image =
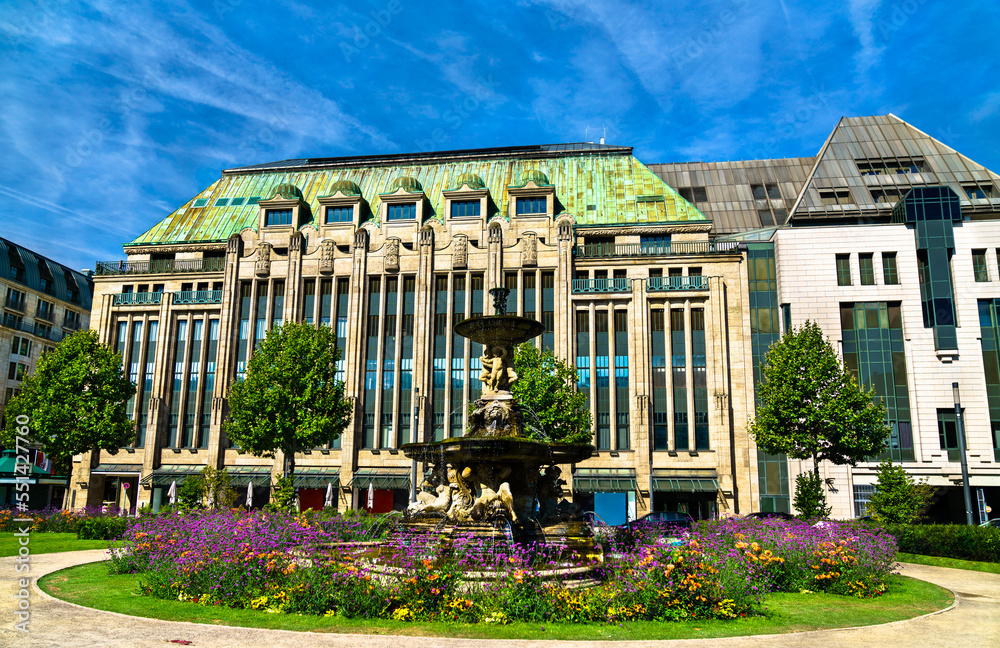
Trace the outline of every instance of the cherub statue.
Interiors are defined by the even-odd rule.
[[[495,392],[509,389],[510,385],[517,381],[517,375],[508,359],[508,352],[506,348],[500,345],[487,346],[484,349],[481,361],[483,369],[480,378],[484,384],[485,392]]]

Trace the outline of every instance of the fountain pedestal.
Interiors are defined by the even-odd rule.
[[[594,552],[589,526],[582,522],[577,507],[563,498],[560,464],[573,464],[591,458],[594,450],[593,445],[554,443],[525,438],[523,409],[508,389],[518,380],[513,361],[515,345],[532,339],[544,332],[544,325],[534,320],[505,314],[506,289],[492,289],[497,315],[470,318],[455,325],[455,332],[483,345],[482,397],[476,401],[464,436],[438,442],[406,444],[401,447],[405,455],[428,466],[418,499],[408,507],[405,516],[406,524],[467,531],[475,535],[484,534],[487,527],[492,535],[501,527],[516,541],[543,541],[564,545],[568,550]]]

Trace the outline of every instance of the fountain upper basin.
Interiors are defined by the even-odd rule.
[[[515,463],[541,465],[576,463],[592,457],[595,448],[589,444],[575,444],[544,442],[535,440],[509,437],[456,437],[437,442],[404,444],[400,447],[406,457],[419,461],[436,463],[441,462],[463,465],[488,461],[500,463]]]
[[[475,342],[489,346],[498,345],[515,345],[532,339],[544,333],[544,325],[536,320],[510,315],[493,315],[491,316],[473,317],[460,322],[454,326],[454,331],[458,334]]]

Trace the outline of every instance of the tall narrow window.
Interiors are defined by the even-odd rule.
[[[542,283],[541,298],[542,296],[541,321],[545,328],[542,337],[542,348],[554,350],[554,272],[542,272],[541,279]]]
[[[884,282],[887,285],[894,285],[899,283],[896,260],[896,252],[882,252],[881,255],[882,259]]]
[[[508,313],[518,314],[518,277],[517,273],[510,272],[512,273],[506,273],[504,280],[504,286],[509,290],[507,306],[508,308]]]
[[[469,403],[474,401],[481,395],[482,384],[479,379],[482,369],[481,357],[482,353],[482,345],[470,340],[469,384]],[[471,279],[471,310],[470,317],[484,314],[484,274],[472,274]]]
[[[140,368],[143,363],[143,359],[140,354],[142,340],[143,322],[139,321],[135,321],[132,326],[131,347],[129,355],[129,381],[139,389],[137,391],[141,392],[142,388],[140,381]],[[137,421],[135,409],[136,401],[136,397],[134,394],[127,404],[127,409],[130,420]],[[132,437],[129,443],[129,448],[135,444],[136,438]]]
[[[385,282],[385,316],[382,351],[382,383],[381,398],[380,447],[385,448],[395,447],[393,435],[394,401],[396,370],[396,334],[398,299],[398,277],[386,277]]]
[[[188,391],[183,419],[183,440],[182,447],[196,447],[195,431],[198,411],[198,392],[202,342],[204,320],[198,319],[192,322],[190,348],[188,366]]]
[[[706,337],[705,332],[705,309],[692,309],[691,316],[692,362],[694,398],[695,430],[695,450],[709,450],[709,423],[707,377]]]
[[[267,333],[267,308],[268,302],[267,295],[268,293],[267,282],[258,282],[257,306],[256,315],[255,338],[255,349],[263,341]]]
[[[523,307],[524,317],[532,319],[536,319],[536,279],[535,272],[524,272],[523,281]]]
[[[873,253],[859,253],[859,267],[861,283],[863,285],[875,285],[875,276],[873,260]]]
[[[448,276],[439,274],[435,279],[433,335],[432,399],[433,429],[434,440],[439,441],[445,439],[445,409],[447,374],[447,343],[448,333],[447,328],[448,306]]]
[[[577,357],[576,364],[578,375],[578,388],[586,397],[586,408],[591,408],[590,387],[591,383],[590,362],[590,343],[589,338],[590,324],[589,311],[576,311],[576,349]]]
[[[669,431],[668,386],[666,356],[666,324],[665,315],[667,311],[663,309],[655,309],[650,312],[652,386],[653,438],[653,449],[663,451],[669,449],[668,435]]]
[[[938,409],[937,412],[939,435],[940,448],[946,451],[948,456],[949,461],[956,462],[960,460],[960,449],[958,437],[956,417],[954,409]]]
[[[366,333],[367,339],[365,364],[364,416],[362,438],[362,448],[375,448],[376,423],[375,416],[379,387],[377,379],[378,373],[378,358],[381,288],[381,277],[369,277],[368,304],[368,313],[366,325]]]
[[[302,321],[308,324],[313,324],[314,320],[315,302],[315,289],[316,283],[314,279],[308,279],[303,282],[303,298]]]
[[[248,351],[249,347],[251,302],[251,284],[248,282],[242,282],[240,286],[239,317],[239,326],[236,359],[236,376],[237,380],[243,380],[245,376]]]
[[[275,281],[273,285],[274,290],[273,292],[271,318],[271,328],[282,325],[283,319],[284,295],[284,281]]]
[[[610,393],[609,338],[608,311],[603,310],[595,311],[595,351],[596,405],[595,409],[597,422],[597,446],[599,450],[611,450],[611,414]]]
[[[615,402],[616,440],[616,449],[621,450],[630,448],[630,411],[629,368],[627,312],[623,310],[615,310],[614,315],[615,357],[615,379],[616,395]]]
[[[836,262],[838,285],[843,286],[847,286],[851,285],[850,256],[849,254],[838,254],[836,257]]]
[[[466,339],[455,332],[452,328],[452,358],[451,363],[449,435],[452,437],[461,436],[464,431],[465,410],[464,405],[466,368],[465,363],[465,347]],[[453,306],[452,325],[466,318],[466,277],[456,274],[453,278]]]
[[[220,323],[218,319],[209,319],[208,340],[205,362],[205,376],[202,386],[202,411],[198,439],[198,448],[208,448],[211,417],[211,405],[214,394],[217,355],[219,338],[219,329]]]
[[[679,309],[670,310],[673,402],[674,402],[674,438],[676,450],[688,450],[688,425],[686,356],[684,311]]]
[[[145,446],[148,421],[149,402],[152,394],[155,356],[158,328],[158,321],[154,320],[149,322],[146,343],[146,352],[144,362],[144,376],[141,394],[138,431],[136,445],[141,448]]]
[[[412,435],[414,420],[411,414],[411,410],[414,406],[412,397],[413,381],[414,316],[415,308],[415,276],[405,276],[402,281],[401,322],[400,333],[401,337],[399,386],[400,392],[399,415],[400,443],[407,443],[415,441]]]
[[[174,347],[175,351],[174,360],[173,384],[171,394],[169,440],[171,447],[181,447],[181,438],[177,435],[180,422],[183,390],[184,382],[185,352],[187,344],[187,331],[188,321],[180,320],[177,325]]]
[[[320,283],[319,308],[319,320],[321,325],[331,326],[332,295],[332,279],[322,279]]]
[[[989,275],[986,257],[986,249],[972,250],[974,277],[976,282],[989,282]]]

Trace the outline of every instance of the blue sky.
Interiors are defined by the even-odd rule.
[[[995,171],[1000,171],[1000,4],[984,0],[955,5],[939,0],[636,2],[535,1],[418,3],[405,0],[357,0],[347,4],[244,0],[135,4],[65,0],[7,1],[0,9],[0,234],[75,268],[93,268],[94,261],[124,258],[121,247],[219,177],[220,169],[279,159],[594,140],[606,129],[608,143],[632,145],[638,158],[646,163],[814,155],[840,116],[893,113]]]

